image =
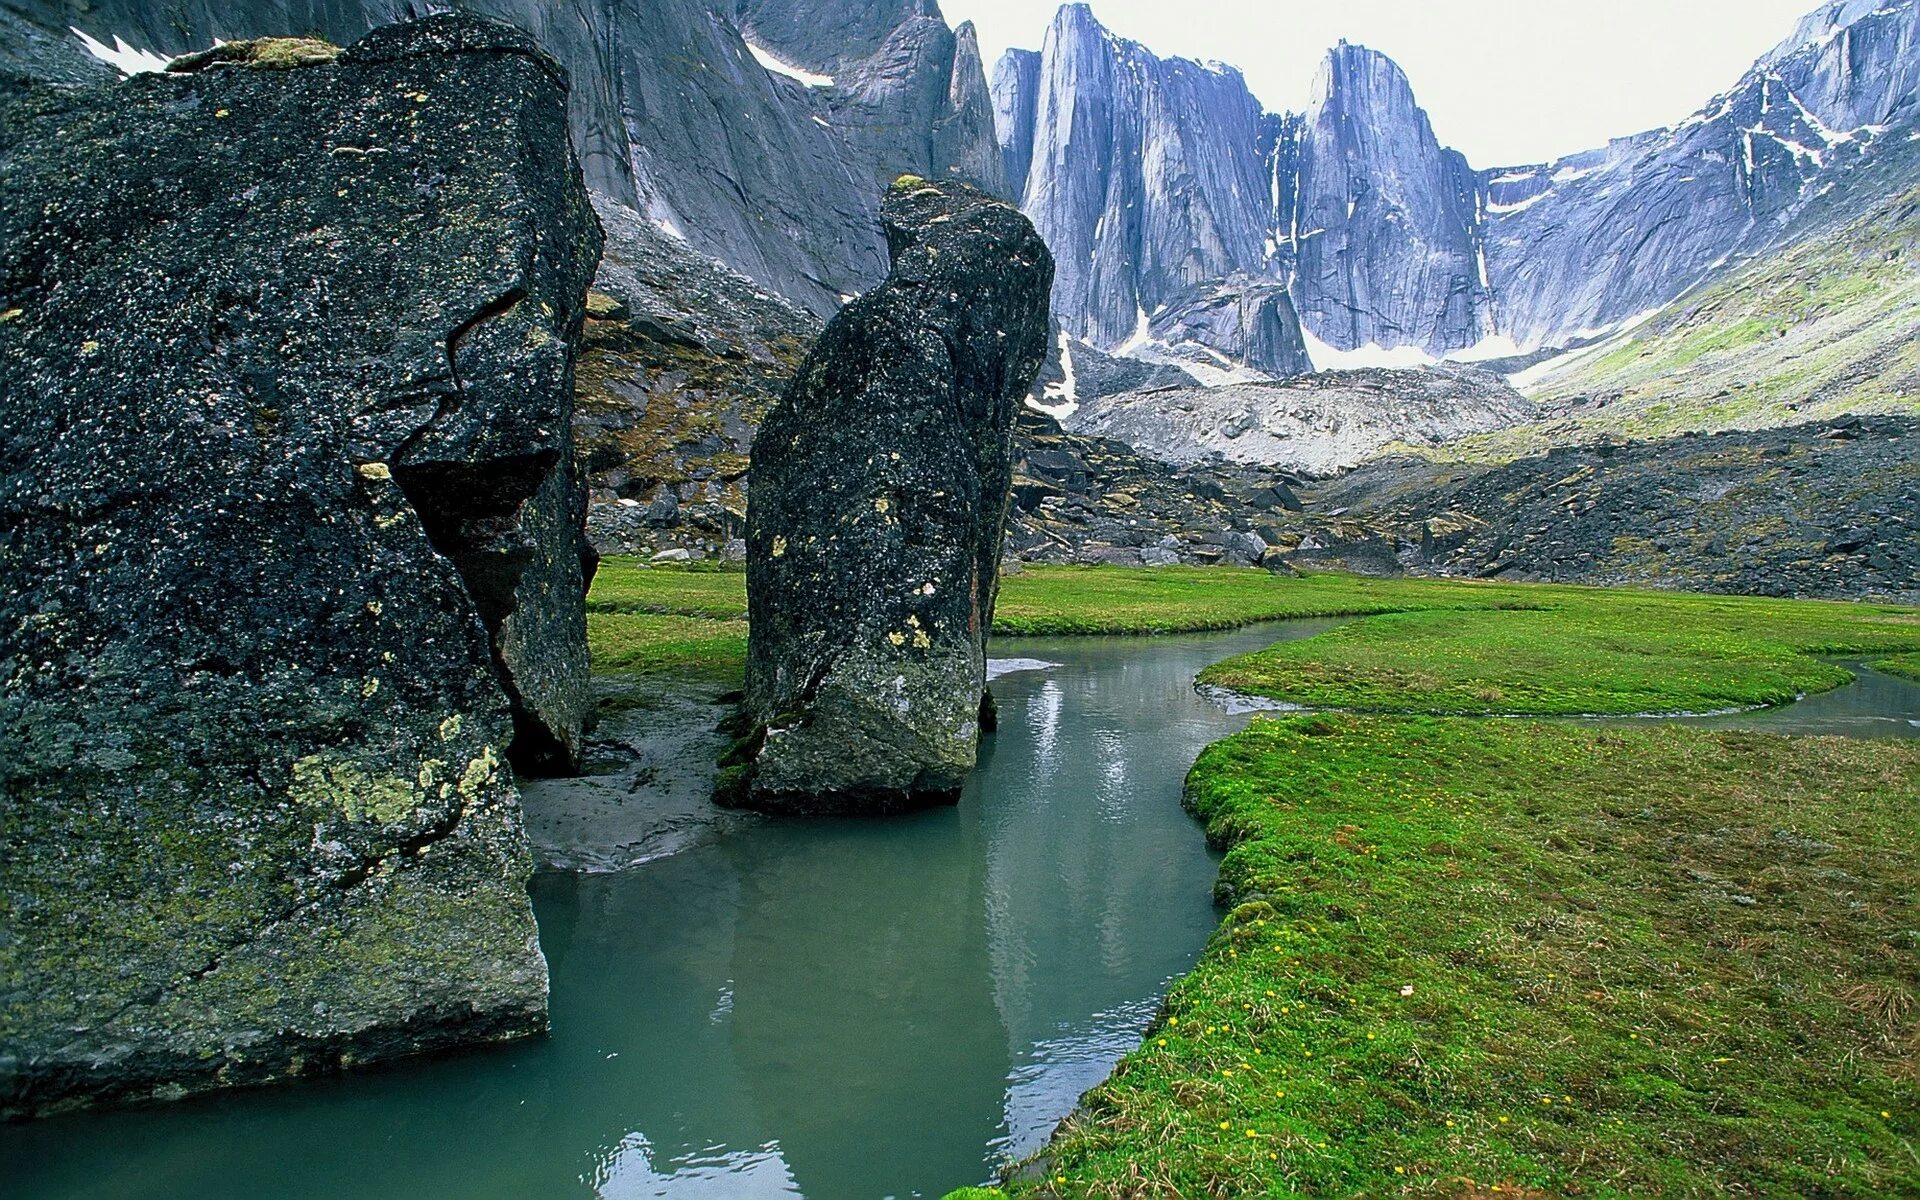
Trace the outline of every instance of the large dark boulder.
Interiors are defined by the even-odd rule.
[[[754,441],[748,523],[749,655],[746,702],[752,725],[731,795],[755,807],[787,811],[887,811],[954,798],[975,761],[985,680],[985,638],[991,625],[1011,478],[1013,422],[1045,355],[1053,259],[1025,216],[971,188],[908,177],[896,182],[882,203],[894,268],[885,284],[851,303],[831,321]]]
[[[0,1110],[15,1113],[254,1082],[463,1042],[535,1033],[546,1026],[546,973],[524,884],[531,866],[507,754],[547,763],[571,756],[586,700],[579,496],[571,475],[572,357],[600,237],[567,141],[565,81],[554,63],[511,27],[463,17],[375,30],[348,50],[288,41],[225,47],[186,70],[82,89],[24,88],[0,108],[0,662]]]

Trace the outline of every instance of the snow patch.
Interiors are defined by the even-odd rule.
[[[1512,203],[1489,202],[1486,207],[1486,211],[1496,214],[1508,214],[1523,211],[1533,206],[1551,194],[1551,189],[1534,194],[1523,200]]]
[[[1445,362],[1471,363],[1522,356],[1530,351],[1522,346],[1506,333],[1487,337],[1470,347],[1448,352],[1444,357]]]
[[[1387,347],[1371,344],[1350,350],[1338,349],[1320,339],[1303,326],[1302,332],[1309,355],[1316,371],[1380,368],[1393,369],[1410,369],[1434,365],[1437,360],[1422,348],[1415,346]]]
[[[164,72],[172,60],[168,57],[132,46],[116,34],[113,47],[108,47],[77,28],[70,27],[85,49],[94,57],[111,65],[125,75]]]
[[[809,87],[821,88],[834,86],[835,81],[832,76],[813,72],[789,63],[750,41],[746,41],[747,48],[756,61],[767,71],[787,77]]]
[[[1569,339],[1596,337],[1600,339],[1588,345],[1546,360],[1534,366],[1508,376],[1508,382],[1524,395],[1532,395],[1531,390],[1575,364],[1600,353],[1609,351],[1634,340],[1638,329],[1664,309],[1657,307],[1645,310],[1611,326],[1598,329],[1577,331]]]
[[[1064,420],[1078,409],[1076,380],[1069,335],[1062,329],[1058,339],[1063,375],[1062,383],[1047,383],[1040,398],[1029,397],[1028,404],[1058,420]]]
[[[1178,352],[1179,348],[1152,343],[1161,352],[1154,356],[1139,354],[1132,356],[1146,361],[1159,362],[1174,366],[1190,375],[1204,387],[1218,387],[1266,381],[1271,377],[1243,366],[1236,366],[1209,348],[1190,343],[1184,344],[1188,348],[1206,353],[1219,360],[1231,364],[1224,367],[1193,359]]]
[[[1130,338],[1112,352],[1118,355],[1128,355],[1143,347],[1151,340],[1150,319],[1144,307],[1137,305],[1136,327]]]

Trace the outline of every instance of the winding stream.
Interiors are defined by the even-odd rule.
[[[192,1197],[705,1198],[938,1196],[1036,1148],[1078,1099],[1140,1036],[1169,980],[1189,968],[1219,919],[1208,894],[1215,867],[1177,795],[1196,752],[1246,723],[1193,693],[1193,674],[1223,657],[1324,630],[1330,622],[1296,622],[1223,634],[1145,639],[1023,640],[994,647],[1033,661],[994,682],[1003,720],[959,806],[888,821],[774,821],[714,811],[706,802],[717,712],[703,693],[663,689],[603,727],[593,775],[527,787],[528,824],[545,867],[531,889],[553,980],[552,1037],[326,1080],[149,1108],[0,1127],[0,1177],[11,1200],[63,1197]],[[1872,736],[1920,737],[1920,685],[1865,671],[1857,684],[1778,711],[1699,719],[1698,724]]]
[[[1219,919],[1209,900],[1215,866],[1177,796],[1196,752],[1245,724],[1194,694],[1194,673],[1220,658],[1326,628],[1323,622],[1192,637],[1023,641],[1013,653],[1054,665],[996,679],[1002,722],[959,806],[892,820],[773,821],[715,812],[706,799],[717,711],[696,695],[666,693],[604,726],[595,777],[527,787],[528,826],[547,864],[531,889],[553,980],[551,1037],[522,1044],[160,1107],[0,1127],[0,1190],[13,1200],[59,1197],[332,1198],[703,1198],[932,1196],[989,1178],[998,1162],[1029,1152],[1138,1038],[1170,979],[1189,969]]]

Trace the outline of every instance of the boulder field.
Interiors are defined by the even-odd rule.
[[[893,267],[884,284],[847,305],[828,325],[754,439],[746,537],[750,634],[746,703],[749,728],[722,787],[725,800],[774,811],[873,813],[953,800],[975,762],[985,698],[985,638],[991,626],[1012,480],[1014,419],[1046,355],[1052,255],[1020,212],[963,184],[935,184],[910,176],[895,182],[882,202]]]
[[[345,50],[298,38],[231,44],[128,81],[67,88],[0,79],[0,576],[0,1111],[15,1115],[250,1083],[546,1028],[547,977],[525,884],[531,865],[510,764],[564,769],[577,753],[587,704],[582,494],[572,467],[573,356],[601,237],[568,144],[566,79],[524,34],[493,21],[441,17],[376,30]]]

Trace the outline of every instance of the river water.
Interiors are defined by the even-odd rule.
[[[14,1200],[75,1197],[314,1198],[666,1197],[674,1200],[939,1196],[1029,1152],[1140,1036],[1170,980],[1190,967],[1219,919],[1209,900],[1215,866],[1177,798],[1195,753],[1246,722],[1193,692],[1194,673],[1219,659],[1329,627],[1303,621],[1213,636],[1001,642],[1000,724],[959,806],[891,820],[775,820],[717,812],[706,801],[719,742],[710,694],[658,687],[602,728],[589,777],[527,786],[529,828],[544,866],[531,888],[553,984],[551,1037],[355,1074],[156,1107],[0,1127],[0,1193]],[[1690,719],[1691,724],[1796,732],[1920,738],[1920,685],[1857,669],[1857,683],[1780,710]]]
[[[66,1197],[318,1198],[663,1197],[686,1200],[803,1196],[824,1200],[927,1196],[988,1179],[1002,1161],[1027,1154],[1140,1036],[1171,979],[1189,969],[1219,919],[1209,899],[1216,868],[1178,794],[1196,752],[1246,723],[1193,693],[1194,673],[1218,659],[1326,628],[1323,622],[1172,638],[1028,640],[994,650],[1031,660],[994,681],[1002,718],[959,805],[899,819],[778,821],[715,812],[705,800],[719,711],[698,695],[664,693],[602,727],[593,777],[527,787],[528,825],[545,864],[531,891],[552,976],[551,1037],[322,1080],[143,1109],[0,1127],[0,1194],[14,1200]]]

